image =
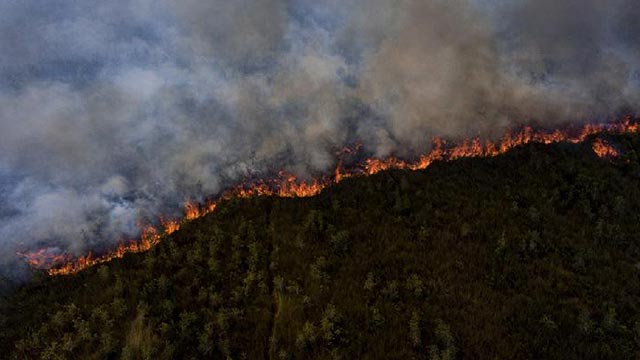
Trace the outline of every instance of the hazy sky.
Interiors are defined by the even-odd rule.
[[[53,0],[5,0],[0,2],[0,265],[2,273],[14,269],[15,251],[42,247],[77,254],[114,245],[123,235],[136,236],[136,221],[178,211],[186,199],[211,195],[249,174],[283,168],[305,177],[334,167],[334,150],[357,139],[374,155],[410,155],[427,150],[432,135],[457,136],[501,131],[510,125],[534,119],[547,123],[604,119],[621,111],[635,111],[640,97],[640,3],[636,0],[317,0],[313,1],[257,0],[115,0],[107,1]]]

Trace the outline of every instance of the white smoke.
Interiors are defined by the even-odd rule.
[[[407,155],[425,151],[433,135],[459,136],[502,130],[517,121],[583,121],[634,109],[639,100],[640,48],[636,39],[640,7],[635,0],[521,0],[507,3],[494,0],[398,0],[287,1],[121,0],[98,3],[23,0],[0,3],[0,262],[6,268],[16,260],[15,251],[47,246],[75,254],[111,246],[123,236],[135,236],[139,219],[154,219],[158,214],[177,213],[185,200],[215,194],[248,174],[283,168],[305,177],[332,169],[336,149],[357,138],[374,155]]]

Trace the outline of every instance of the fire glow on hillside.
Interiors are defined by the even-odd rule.
[[[573,135],[570,131],[555,130],[551,132],[537,131],[528,126],[515,133],[509,131],[497,142],[477,138],[467,139],[458,144],[450,144],[439,138],[434,138],[431,150],[414,161],[407,161],[394,157],[383,159],[370,158],[353,167],[343,168],[340,160],[332,175],[309,181],[300,180],[293,175],[285,172],[280,172],[276,178],[246,182],[225,192],[218,198],[202,204],[186,202],[183,219],[168,219],[160,218],[159,225],[155,226],[149,225],[141,226],[140,239],[120,243],[116,249],[100,255],[89,254],[75,258],[69,254],[57,254],[47,248],[27,253],[20,253],[33,268],[46,269],[49,276],[73,274],[98,264],[104,263],[117,258],[121,258],[127,253],[135,253],[147,251],[159,243],[163,237],[171,234],[180,229],[181,224],[200,218],[215,211],[220,201],[232,198],[245,198],[255,196],[306,197],[317,195],[326,187],[350,177],[372,175],[385,170],[394,169],[421,170],[426,168],[436,161],[449,161],[461,158],[480,157],[492,157],[504,153],[517,146],[529,143],[539,143],[548,144],[562,142],[579,143],[587,140],[589,136],[607,132],[616,134],[640,132],[640,125],[627,117],[623,122],[607,124],[587,124]],[[595,138],[591,147],[597,156],[607,158],[619,156],[619,150],[600,138]]]

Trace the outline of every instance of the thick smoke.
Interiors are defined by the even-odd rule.
[[[602,119],[619,111],[633,111],[640,98],[640,24],[640,5],[634,0],[524,0],[505,2],[494,0],[328,0],[320,1],[290,0],[123,0],[95,2],[21,0],[0,2],[0,262],[5,272],[14,268],[16,252],[48,247],[53,251],[79,254],[112,246],[123,236],[136,236],[138,221],[178,211],[185,200],[214,194],[250,174],[286,169],[305,178],[334,167],[334,151],[357,138],[374,155],[409,155],[425,151],[432,135],[462,136],[500,132],[513,123],[532,120],[552,122]]]

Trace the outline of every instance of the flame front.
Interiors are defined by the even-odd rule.
[[[552,132],[534,131],[529,125],[513,135],[509,130],[499,142],[483,141],[479,138],[467,139],[456,145],[446,143],[443,139],[433,138],[431,151],[421,156],[415,161],[405,161],[392,156],[385,159],[370,158],[358,165],[348,169],[344,169],[340,160],[332,176],[309,181],[299,180],[290,173],[280,172],[275,179],[263,180],[242,184],[222,194],[219,199],[244,198],[260,195],[287,197],[308,197],[316,195],[328,186],[350,177],[372,175],[385,170],[394,169],[422,170],[426,168],[436,161],[448,161],[468,157],[491,157],[504,153],[517,146],[533,142],[548,144],[560,142],[580,143],[584,141],[591,135],[607,132],[616,134],[627,133],[636,133],[640,131],[640,124],[633,122],[627,117],[623,122],[608,124],[587,124],[575,135],[570,135],[568,131],[556,130]],[[161,218],[159,227],[149,226],[142,226],[140,239],[136,241],[121,242],[116,249],[96,257],[91,254],[74,258],[67,254],[52,254],[46,249],[28,253],[20,253],[33,268],[47,269],[49,275],[66,275],[76,273],[94,265],[107,262],[116,258],[121,258],[127,253],[137,253],[146,251],[159,243],[163,237],[171,234],[180,229],[182,223],[195,220],[215,211],[218,201],[210,201],[204,204],[190,201],[185,204],[184,216],[182,220],[165,220]],[[606,158],[619,156],[619,152],[611,145],[599,139],[595,139],[592,146],[594,152],[597,156]],[[338,154],[357,152],[361,147],[357,143],[355,149],[343,149]]]

